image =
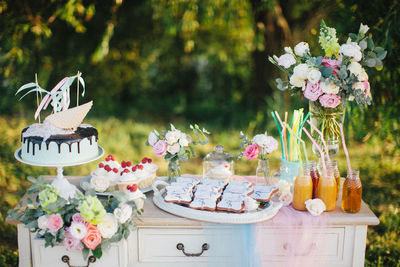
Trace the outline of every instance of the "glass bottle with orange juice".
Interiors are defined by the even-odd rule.
[[[336,199],[337,201],[339,197],[340,187],[340,178],[341,180],[340,172],[338,168],[338,164],[337,160],[333,160],[329,161],[325,158],[327,166],[331,167],[333,169],[333,173],[336,183]],[[321,160],[319,160],[318,167],[319,173],[322,173],[322,165]]]
[[[312,179],[313,184],[313,188],[312,199],[314,199],[318,197],[318,185],[320,176],[318,171],[316,162],[314,161],[309,161],[310,171],[310,175]]]
[[[335,209],[336,199],[336,181],[334,177],[334,172],[330,165],[328,163],[326,177],[324,172],[321,173],[321,176],[319,180],[318,189],[318,198],[322,200],[324,203],[326,207],[326,211],[331,211]]]
[[[346,212],[352,213],[356,213],[360,211],[361,206],[362,190],[362,186],[361,181],[359,178],[359,171],[357,170],[351,170],[346,179],[343,185],[342,196],[342,210]]]
[[[306,210],[305,201],[312,198],[313,187],[313,183],[310,174],[310,168],[307,164],[303,165],[303,175],[299,175],[295,180],[294,187],[293,199],[292,203],[293,207],[297,210]]]

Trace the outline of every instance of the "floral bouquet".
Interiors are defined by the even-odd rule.
[[[78,190],[76,196],[68,201],[60,196],[58,189],[53,186],[44,183],[42,178],[36,179],[30,177],[28,178],[33,184],[28,190],[28,194],[38,194],[35,200],[27,198],[27,207],[24,209],[17,208],[8,212],[13,219],[24,223],[26,228],[32,229],[36,234],[36,238],[41,238],[45,240],[45,247],[61,244],[68,250],[81,250],[85,260],[91,251],[94,257],[99,258],[102,256],[102,251],[108,249],[112,243],[118,242],[123,238],[127,239],[135,225],[133,219],[141,214],[142,210],[138,210],[134,200],[130,200],[127,194],[122,192],[114,192],[112,198],[101,200],[96,197],[94,191],[87,191],[85,196]]]
[[[251,141],[249,140],[248,135],[243,134],[241,131],[239,138],[243,141],[239,144],[241,149],[245,148],[245,151],[240,153],[240,157],[244,156],[250,161],[257,158],[259,155],[261,160],[265,160],[268,159],[268,155],[274,151],[278,149],[278,141],[271,136],[267,136],[267,134],[259,134],[255,135]]]
[[[358,34],[350,33],[346,43],[340,45],[336,36],[336,29],[328,27],[322,20],[320,27],[319,43],[324,51],[324,55],[315,56],[311,54],[308,43],[302,41],[294,47],[294,51],[289,47],[285,47],[285,55],[269,57],[270,61],[286,74],[286,80],[276,79],[278,89],[283,90],[288,89],[292,95],[298,93],[310,101],[310,116],[314,124],[321,129],[325,137],[329,140],[337,140],[340,135],[339,124],[343,122],[345,105],[346,101],[354,101],[361,106],[371,103],[370,85],[365,67],[375,67],[378,71],[384,67],[382,61],[386,56],[387,52],[381,47],[375,46],[371,36],[366,35],[370,27],[361,23]]]
[[[197,124],[193,125],[189,125],[196,137],[197,142],[189,135],[175,128],[173,124],[171,124],[171,130],[162,130],[162,134],[159,134],[155,129],[150,133],[146,144],[152,146],[154,154],[158,157],[163,157],[169,163],[168,168],[168,176],[171,180],[171,178],[180,176],[180,172],[179,161],[183,162],[188,161],[191,157],[195,156],[194,150],[192,145],[196,145],[199,144],[204,145],[208,143],[209,141],[207,134],[211,134],[205,128],[201,129]]]

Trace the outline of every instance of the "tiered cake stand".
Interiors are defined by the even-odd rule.
[[[73,162],[60,165],[55,164],[51,164],[37,163],[29,161],[22,159],[21,154],[21,148],[17,149],[14,155],[16,159],[22,163],[34,166],[47,167],[53,167],[57,168],[57,177],[52,181],[52,185],[59,189],[60,195],[62,197],[65,199],[73,198],[78,188],[70,183],[63,175],[63,167],[82,165],[100,159],[104,154],[104,149],[98,145],[98,153],[95,157],[85,160],[86,161]]]

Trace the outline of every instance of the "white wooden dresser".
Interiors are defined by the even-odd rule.
[[[238,264],[238,262],[232,262],[232,252],[230,248],[236,244],[231,244],[232,226],[227,225],[209,224],[174,216],[159,209],[152,203],[152,193],[148,193],[143,215],[137,223],[137,228],[126,241],[122,241],[117,245],[113,245],[109,251],[105,253],[101,259],[88,265],[92,267],[125,267],[129,266],[148,267],[168,266],[179,267],[187,266],[191,267],[204,266],[251,266],[251,264]],[[376,225],[380,222],[363,201],[361,211],[356,214],[348,214],[341,211],[339,202],[335,211],[327,213],[327,226],[308,230],[315,232],[315,238],[310,241],[300,245],[306,248],[306,253],[299,253],[297,261],[302,267],[302,259],[312,258],[316,266],[344,266],[364,266],[366,239],[368,225]],[[88,262],[84,262],[80,252],[67,252],[63,247],[45,248],[43,241],[34,239],[34,235],[29,232],[22,224],[18,225],[19,267],[65,267],[69,265],[61,260],[64,255],[69,257],[71,266],[86,266]],[[293,233],[293,229],[269,221],[263,224],[262,238],[274,242],[266,242],[261,258],[262,266],[289,266],[287,254],[292,251],[288,241],[292,238],[289,233]],[[72,183],[77,184],[82,177],[68,177]]]

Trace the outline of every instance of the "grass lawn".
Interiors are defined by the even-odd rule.
[[[366,266],[399,266],[400,252],[400,227],[400,209],[400,157],[395,152],[394,144],[371,138],[363,143],[348,142],[349,151],[352,161],[352,167],[360,170],[360,175],[363,185],[363,199],[371,208],[380,219],[380,225],[368,228],[368,236],[366,256]],[[7,210],[16,205],[30,183],[26,179],[27,175],[36,177],[41,174],[56,174],[55,169],[51,169],[29,166],[16,162],[13,156],[14,151],[20,146],[20,132],[24,127],[32,122],[22,118],[0,117],[0,192],[1,196],[0,201],[0,266],[17,266],[17,260],[16,228],[4,223]],[[160,166],[159,174],[165,175],[167,166],[163,159],[157,158],[153,155],[151,148],[145,145],[148,133],[153,129],[165,129],[168,125],[111,118],[103,119],[96,118],[87,120],[99,130],[99,144],[105,148],[107,154],[114,154],[118,160],[130,160],[137,162],[145,156],[153,158],[156,164]],[[207,129],[212,132],[210,145],[196,147],[198,157],[182,164],[182,173],[202,173],[202,159],[217,144],[225,145],[225,150],[234,154],[239,153],[239,129]],[[257,161],[249,162],[243,159],[236,162],[235,173],[246,175],[255,173]],[[85,165],[65,168],[64,175],[86,175],[95,167],[96,163],[91,163]],[[279,170],[279,152],[273,152],[270,162],[272,172]],[[342,175],[345,175],[346,165],[344,155],[341,150],[337,157]],[[189,131],[189,125],[174,125],[179,129]]]

